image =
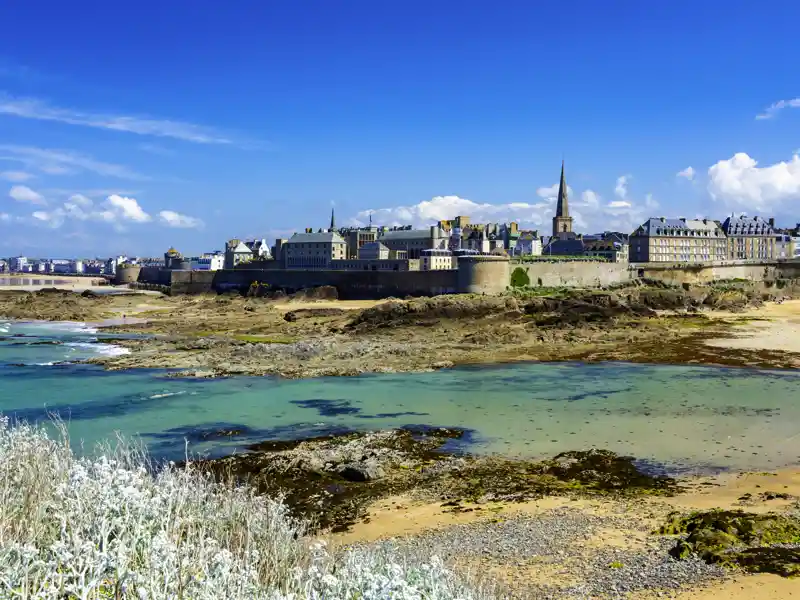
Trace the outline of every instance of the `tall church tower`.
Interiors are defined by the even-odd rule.
[[[331,232],[335,232],[335,220],[334,209],[332,206],[331,215],[330,226],[329,231]]]
[[[561,175],[558,193],[556,213],[553,219],[553,237],[567,237],[562,234],[573,232],[573,218],[569,215],[568,198],[568,189],[565,181],[564,162],[562,159],[562,164]]]

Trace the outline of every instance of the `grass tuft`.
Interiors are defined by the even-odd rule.
[[[307,524],[292,517],[282,500],[260,496],[249,488],[220,484],[191,466],[151,465],[143,448],[121,439],[100,448],[96,458],[74,456],[63,424],[54,440],[43,427],[11,423],[0,415],[0,598],[76,599],[132,598],[136,600],[170,598],[209,600],[218,598],[283,600],[308,598],[376,600],[380,598],[447,600],[456,598],[482,600],[492,597],[487,590],[469,585],[435,557],[421,557],[418,562],[404,562],[385,551],[370,549],[332,551],[307,536]]]

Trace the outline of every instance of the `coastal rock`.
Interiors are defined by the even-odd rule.
[[[385,472],[375,460],[362,463],[351,463],[339,466],[337,470],[338,474],[348,481],[359,482],[373,481],[385,477]]]

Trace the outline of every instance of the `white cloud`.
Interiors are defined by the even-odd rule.
[[[7,222],[11,220],[11,215],[10,215],[7,213],[0,213],[0,221],[5,222]]]
[[[8,195],[13,199],[19,202],[26,202],[43,205],[48,204],[42,195],[28,187],[23,185],[12,186]]]
[[[772,104],[762,113],[756,116],[756,120],[764,120],[773,118],[781,111],[787,108],[800,108],[800,98],[793,98],[795,99],[781,100]]]
[[[89,198],[79,195],[74,195],[61,206],[49,211],[36,211],[31,215],[35,220],[45,223],[54,228],[60,227],[67,220],[106,222],[121,231],[126,223],[145,223],[151,221],[152,217],[143,210],[136,199],[113,194],[107,197],[105,201],[96,206]]]
[[[599,206],[601,198],[597,193],[592,190],[585,190],[581,195],[581,200],[586,206],[595,208]]]
[[[541,187],[537,189],[537,195],[542,198],[549,199],[557,199],[559,187],[558,183],[548,187]],[[567,191],[568,197],[572,197],[573,191],[571,187],[567,184]]]
[[[644,204],[646,208],[651,209],[655,209],[659,207],[659,203],[653,196],[653,194],[649,193],[645,195],[645,202]]]
[[[457,196],[437,196],[413,205],[365,210],[358,213],[350,222],[354,225],[365,225],[371,216],[374,224],[391,226],[406,225],[425,227],[435,224],[439,220],[450,219],[458,215],[468,215],[473,223],[517,221],[524,228],[538,229],[541,234],[549,234],[552,220],[555,212],[556,202],[552,187],[541,187],[536,192],[542,199],[536,202],[517,202],[497,204],[481,203]],[[594,232],[606,230],[631,231],[646,218],[644,209],[631,200],[620,200],[604,203],[600,195],[592,190],[584,190],[578,197],[570,202],[570,213],[574,220],[575,231]],[[557,195],[557,184],[554,191]]]
[[[76,152],[6,144],[0,144],[0,152],[6,153],[5,159],[21,163],[31,168],[53,175],[65,175],[85,171],[91,172],[101,175],[134,180],[144,180],[149,179],[121,165],[99,161],[85,155]]]
[[[136,199],[117,195],[112,195],[107,198],[107,203],[111,211],[123,220],[128,220],[140,223],[151,221],[151,217],[141,208]]]
[[[159,212],[160,221],[166,226],[176,228],[199,228],[203,227],[203,223],[200,219],[180,214],[170,210],[164,210]]]
[[[10,182],[19,183],[27,181],[35,176],[34,175],[21,171],[5,171],[0,173],[0,178]]]
[[[88,112],[72,109],[52,106],[42,100],[31,98],[16,98],[3,93],[0,97],[0,114],[38,120],[59,122],[68,124],[160,137],[165,137],[203,144],[230,144],[233,142],[211,128],[189,123],[164,119]]]
[[[91,199],[82,194],[78,193],[79,194],[74,194],[70,196],[69,201],[71,203],[80,206],[91,206],[93,202]]]
[[[690,166],[685,169],[677,173],[676,176],[684,178],[690,181],[694,179],[696,173],[694,169]]]
[[[632,175],[628,174],[627,175],[623,175],[617,178],[616,183],[615,189],[615,193],[619,198],[624,200],[626,198],[628,191],[627,187]]]
[[[615,201],[610,201],[607,206],[610,208],[629,208],[633,206],[630,202],[623,200],[617,200]]]
[[[736,153],[732,158],[719,161],[708,169],[709,180],[708,190],[714,200],[722,202],[729,207],[742,209],[749,211],[771,212],[788,200],[800,200],[800,156],[794,155],[790,160],[759,168],[758,163],[746,153]]]

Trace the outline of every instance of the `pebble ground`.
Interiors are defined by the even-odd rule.
[[[558,509],[539,515],[518,514],[425,532],[417,535],[378,542],[403,556],[422,556],[434,554],[456,565],[468,565],[471,573],[481,576],[493,567],[502,569],[505,588],[500,595],[505,598],[540,600],[623,598],[632,592],[650,590],[657,596],[668,597],[681,588],[710,582],[727,576],[724,570],[695,559],[680,561],[671,558],[667,552],[674,543],[673,539],[652,535],[637,535],[640,541],[627,548],[622,545],[599,545],[593,542],[601,532],[612,530],[648,533],[641,520],[622,514],[596,515],[573,509]],[[553,574],[553,580],[534,580],[528,575],[537,565],[545,572]]]

